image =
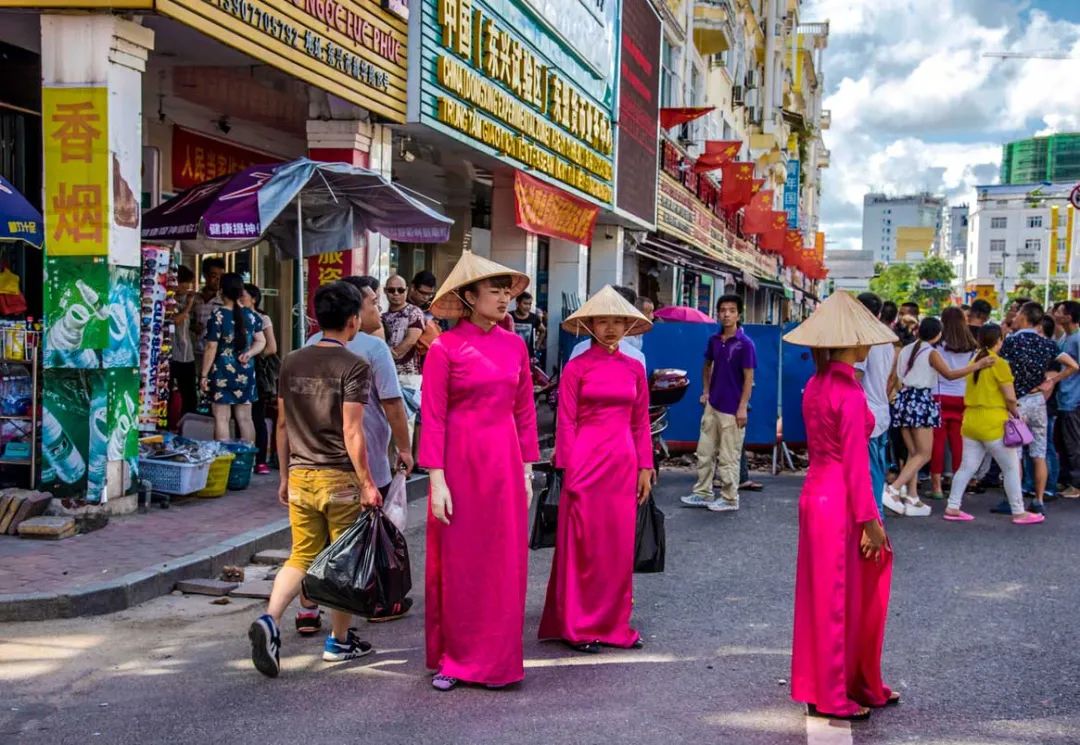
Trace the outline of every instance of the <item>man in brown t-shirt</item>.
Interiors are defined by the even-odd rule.
[[[351,284],[336,282],[320,287],[314,298],[315,312],[324,337],[316,344],[290,353],[283,362],[279,380],[277,451],[282,468],[278,499],[288,507],[292,537],[291,556],[276,576],[267,611],[249,627],[253,662],[259,671],[273,678],[279,673],[280,619],[289,605],[300,593],[303,576],[320,551],[351,525],[364,508],[380,506],[381,497],[369,474],[362,422],[364,403],[369,399],[371,380],[370,365],[344,347],[360,330],[361,295]],[[349,629],[351,614],[331,610],[332,631],[325,643],[323,657],[328,663],[353,659],[372,653],[372,646]]]

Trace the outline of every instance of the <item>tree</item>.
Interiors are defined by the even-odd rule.
[[[1037,275],[1039,268],[1037,262],[1026,262],[1021,266],[1020,278],[1013,287],[1012,291],[1007,293],[1008,302],[1010,303],[1019,298],[1029,298],[1041,304],[1046,300],[1046,283],[1037,283],[1033,275]],[[1068,299],[1067,286],[1065,282],[1050,280],[1050,304]]]
[[[931,256],[916,266],[915,270],[919,284],[913,295],[913,299],[919,303],[920,307],[926,315],[938,315],[951,298],[952,292],[952,283],[955,278],[955,273],[950,263],[938,256]]]
[[[891,265],[878,264],[876,268],[876,276],[870,280],[869,289],[878,295],[884,300],[893,302],[898,305],[911,299],[916,288],[917,278],[914,267],[904,263],[896,263]]]

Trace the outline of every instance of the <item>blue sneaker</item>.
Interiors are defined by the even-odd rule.
[[[371,654],[374,650],[372,645],[368,642],[360,640],[354,629],[350,627],[346,642],[340,642],[334,638],[333,633],[327,636],[324,646],[323,660],[329,662],[338,662],[356,659]]]
[[[264,614],[251,624],[248,635],[252,645],[252,661],[258,671],[269,677],[277,677],[280,671],[279,653],[281,645],[280,630],[270,615]]]

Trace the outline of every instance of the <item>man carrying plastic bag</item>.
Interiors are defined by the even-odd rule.
[[[369,399],[371,376],[369,364],[345,348],[360,329],[361,296],[354,286],[338,281],[319,288],[314,297],[315,313],[324,336],[319,343],[290,353],[283,362],[279,380],[277,450],[281,466],[280,502],[288,506],[292,536],[291,556],[276,576],[267,611],[249,629],[254,666],[265,675],[276,678],[280,670],[280,618],[299,593],[305,573],[329,541],[335,541],[358,519],[363,509],[381,507],[382,500],[368,470],[362,421],[365,402]],[[371,643],[360,640],[349,626],[352,614],[335,609],[331,613],[332,631],[325,642],[323,660],[330,662],[350,660],[372,653]]]

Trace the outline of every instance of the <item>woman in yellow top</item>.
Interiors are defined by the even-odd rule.
[[[988,368],[972,373],[968,380],[965,395],[965,409],[961,433],[963,438],[963,454],[962,463],[952,482],[948,505],[943,518],[950,521],[971,521],[975,517],[961,510],[961,502],[969,483],[988,452],[999,465],[1014,524],[1027,525],[1043,522],[1044,516],[1025,511],[1021,488],[1019,448],[1005,446],[1004,441],[1005,425],[1010,417],[1019,418],[1020,414],[1013,384],[1013,377],[1009,364],[998,356],[1003,339],[1001,328],[995,325],[982,326],[979,336],[979,349],[975,358],[975,362],[989,356],[994,363]]]

